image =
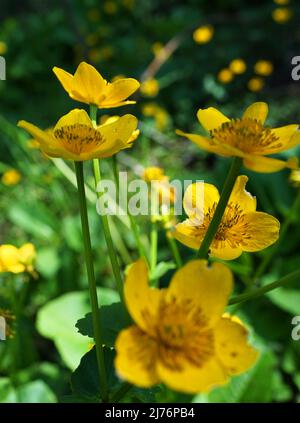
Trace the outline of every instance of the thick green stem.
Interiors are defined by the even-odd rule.
[[[166,237],[168,241],[170,247],[175,261],[176,267],[178,268],[182,267],[182,261],[179,250],[177,244],[176,240],[172,237],[172,235],[168,233],[168,229],[166,232]]]
[[[86,266],[88,277],[89,288],[92,311],[93,329],[95,343],[100,384],[102,400],[106,402],[108,398],[108,389],[104,357],[103,344],[100,323],[100,312],[97,295],[96,283],[93,264],[92,251],[86,202],[85,189],[84,185],[83,162],[75,162],[76,175],[78,188],[78,193],[82,228],[84,247]]]
[[[219,201],[212,219],[206,233],[199,250],[197,254],[199,258],[206,258],[209,251],[210,246],[216,234],[222,219],[237,177],[241,166],[242,162],[241,158],[235,157],[232,162],[230,169],[223,187]]]
[[[254,274],[253,279],[253,283],[255,283],[265,271],[273,257],[277,253],[282,242],[285,237],[288,230],[296,213],[300,207],[300,189],[289,212],[281,226],[280,236],[275,245],[268,250],[262,261]]]
[[[277,281],[274,282],[257,289],[252,291],[252,292],[242,294],[234,297],[230,300],[229,301],[228,305],[231,305],[247,301],[261,296],[268,292],[269,292],[277,288],[288,284],[300,278],[300,270],[297,270],[283,277]]]

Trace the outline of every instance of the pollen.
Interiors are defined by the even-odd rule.
[[[75,124],[73,125],[65,126],[55,130],[54,133],[55,138],[68,150],[73,153],[76,154],[86,153],[91,151],[96,148],[100,145],[105,141],[100,132],[93,128],[89,126],[81,124]]]
[[[281,146],[279,138],[274,135],[271,128],[264,127],[262,123],[256,119],[246,118],[241,119],[235,119],[224,123],[219,127],[211,131],[212,139],[239,149],[247,153],[263,154],[265,150],[271,147],[273,148],[277,148]]]

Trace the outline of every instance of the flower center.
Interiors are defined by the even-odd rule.
[[[158,351],[160,358],[167,367],[178,370],[182,368],[183,359],[191,364],[197,366],[201,366],[214,354],[214,340],[212,331],[207,326],[207,321],[201,309],[193,304],[193,300],[179,300],[174,297],[170,300],[163,300],[160,305],[157,332]]]
[[[73,125],[65,126],[61,128],[54,131],[54,136],[64,147],[66,149],[72,153],[76,154],[87,153],[98,147],[98,146],[104,142],[104,139],[100,133],[95,129],[89,126],[81,124],[75,124]]]
[[[279,138],[273,133],[271,128],[265,128],[260,121],[249,118],[242,118],[223,123],[221,126],[211,131],[212,138],[224,144],[226,144],[239,149],[247,153],[263,153],[265,149],[272,146],[272,148],[277,148],[281,146],[281,142],[278,142]]]

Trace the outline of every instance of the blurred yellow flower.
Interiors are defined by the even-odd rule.
[[[214,34],[214,29],[212,25],[205,25],[198,27],[193,33],[193,37],[194,41],[198,44],[204,44],[210,42]]]
[[[131,139],[133,133],[137,127],[137,118],[128,114],[121,117],[115,122],[98,126],[94,128],[91,120],[85,110],[74,109],[59,120],[51,133],[42,130],[29,122],[21,121],[17,124],[31,134],[40,144],[40,149],[46,154],[51,157],[60,157],[67,159],[78,161],[89,160],[95,158],[109,157],[117,153],[122,149],[130,147],[132,142]]]
[[[8,170],[3,173],[1,180],[4,185],[11,186],[18,184],[20,182],[21,178],[22,177],[20,172],[14,169],[10,169]]]
[[[89,9],[87,13],[87,17],[90,21],[94,22],[98,22],[100,20],[101,16],[100,12],[97,7]]]
[[[247,85],[249,90],[253,92],[257,92],[262,90],[265,84],[263,78],[259,77],[254,77],[249,80]]]
[[[4,55],[7,51],[7,45],[4,41],[0,41],[0,55]]]
[[[259,251],[271,245],[278,239],[280,224],[278,220],[270,215],[265,213],[256,211],[256,198],[246,191],[245,187],[248,177],[243,175],[238,177],[226,208],[220,225],[210,248],[210,255],[225,260],[232,260],[240,256],[243,251],[250,252]],[[188,247],[195,249],[199,249],[212,219],[220,198],[217,188],[213,185],[204,183],[204,197],[203,202],[197,196],[197,189],[200,184],[202,189],[202,183],[190,184],[184,195],[183,203],[188,219],[181,223],[177,224],[175,228],[174,237]]]
[[[141,83],[141,85],[140,90],[143,95],[149,97],[156,97],[159,92],[159,83],[156,79],[152,78],[150,78]]]
[[[159,106],[158,104],[154,103],[146,103],[142,108],[142,112],[144,116],[150,117],[154,117],[155,121],[155,126],[156,124],[157,129],[161,130],[161,131],[165,129],[169,121],[169,116],[166,110]]]
[[[164,174],[164,170],[162,168],[158,167],[148,167],[144,169],[142,178],[147,182],[150,182],[156,180],[158,181],[163,180],[164,180],[168,177]]]
[[[275,3],[282,6],[287,5],[290,3],[290,0],[274,0]]]
[[[233,156],[242,158],[244,166],[254,171],[266,173],[278,171],[286,167],[294,169],[298,167],[298,163],[296,158],[290,158],[287,162],[273,158],[263,157],[266,155],[275,154],[289,149],[299,144],[300,140],[300,131],[298,131],[299,125],[295,124],[276,128],[265,127],[264,124],[268,114],[268,105],[263,102],[257,102],[248,107],[240,119],[230,119],[215,108],[199,109],[197,115],[200,124],[210,133],[211,137],[207,137],[196,134],[189,134],[178,130],[177,133],[186,137],[203,149],[207,151],[227,157]]]
[[[300,169],[296,169],[291,171],[289,178],[290,183],[295,187],[300,187]]]
[[[242,59],[237,58],[237,59],[232,60],[229,65],[229,70],[235,74],[241,74],[243,73],[247,70],[247,66],[244,60]]]
[[[286,7],[281,7],[273,10],[272,15],[273,20],[277,23],[282,24],[283,24],[287,22],[292,18],[293,14],[292,10],[290,8]]]
[[[233,80],[234,76],[233,72],[229,69],[227,68],[223,68],[225,69],[220,70],[217,76],[217,78],[221,83],[225,84],[229,83]]]
[[[161,59],[166,57],[167,55],[163,44],[159,42],[155,42],[152,46],[151,49],[153,53],[156,57],[159,56],[160,58]]]
[[[167,289],[153,289],[148,286],[148,271],[146,263],[141,259],[130,266],[127,274],[124,291],[126,304],[134,324],[121,331],[116,341],[116,353],[115,366],[118,375],[123,379],[138,386],[146,388],[162,382],[172,389],[188,393],[207,392],[216,386],[226,384],[232,375],[239,374],[249,369],[257,360],[258,352],[247,341],[248,332],[241,321],[229,316],[222,316],[232,289],[233,281],[232,272],[222,263],[213,263],[209,268],[205,260],[195,260],[190,262],[176,272]]]
[[[138,89],[140,85],[138,81],[132,78],[121,79],[112,83],[107,82],[95,68],[83,61],[78,67],[74,75],[54,66],[53,70],[63,87],[68,93],[71,98],[84,103],[96,105],[100,108],[112,108],[135,103],[135,101],[126,101],[126,99]]]
[[[17,274],[19,273],[28,272],[32,273],[34,269],[33,265],[36,257],[36,253],[34,245],[30,243],[26,243],[18,249],[18,248],[10,244],[0,245],[0,272],[9,272]]]
[[[164,170],[159,167],[148,167],[144,169],[142,177],[147,183],[151,183],[154,189],[159,195],[159,200],[160,204],[167,204],[174,203],[175,199],[175,189],[170,184],[168,176],[164,174]]]
[[[268,76],[273,73],[274,68],[272,62],[268,60],[260,60],[256,62],[254,66],[254,70],[256,74],[264,76]]]
[[[103,10],[104,10],[106,14],[112,15],[116,14],[118,10],[118,6],[117,6],[116,2],[109,0],[110,1],[105,1],[103,4]]]

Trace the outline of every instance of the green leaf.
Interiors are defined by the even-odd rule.
[[[32,382],[31,382],[21,386],[17,389],[18,402],[25,403],[53,403],[57,402],[56,397],[49,387],[41,380],[37,380]]]
[[[293,315],[300,315],[300,290],[285,288],[279,288],[272,291],[270,291],[267,295],[270,300],[276,305],[283,310],[287,311]]]
[[[132,322],[128,314],[123,305],[119,302],[101,308],[101,321],[103,341],[105,345],[112,347],[114,346],[116,338],[119,332],[123,329],[129,326]],[[88,313],[84,318],[79,320],[76,324],[76,326],[81,334],[92,338],[93,336],[92,314]]]
[[[60,258],[59,258],[57,250],[53,248],[49,247],[50,248],[42,248],[38,250],[36,265],[36,268],[38,272],[46,278],[50,278],[54,276],[57,272],[60,266]]]
[[[85,352],[88,351],[90,340],[78,333],[75,327],[77,320],[83,315],[89,312],[90,308],[90,301],[88,292],[79,291],[65,294],[58,298],[49,302],[39,310],[37,317],[37,329],[41,335],[54,341],[55,345],[66,365],[73,370],[79,365],[80,359]],[[102,305],[111,303],[117,301],[119,295],[114,291],[107,288],[99,288],[97,291],[100,302]]]
[[[151,273],[150,278],[150,280],[155,280],[161,278],[164,274],[170,270],[175,269],[176,265],[172,262],[160,262]]]

